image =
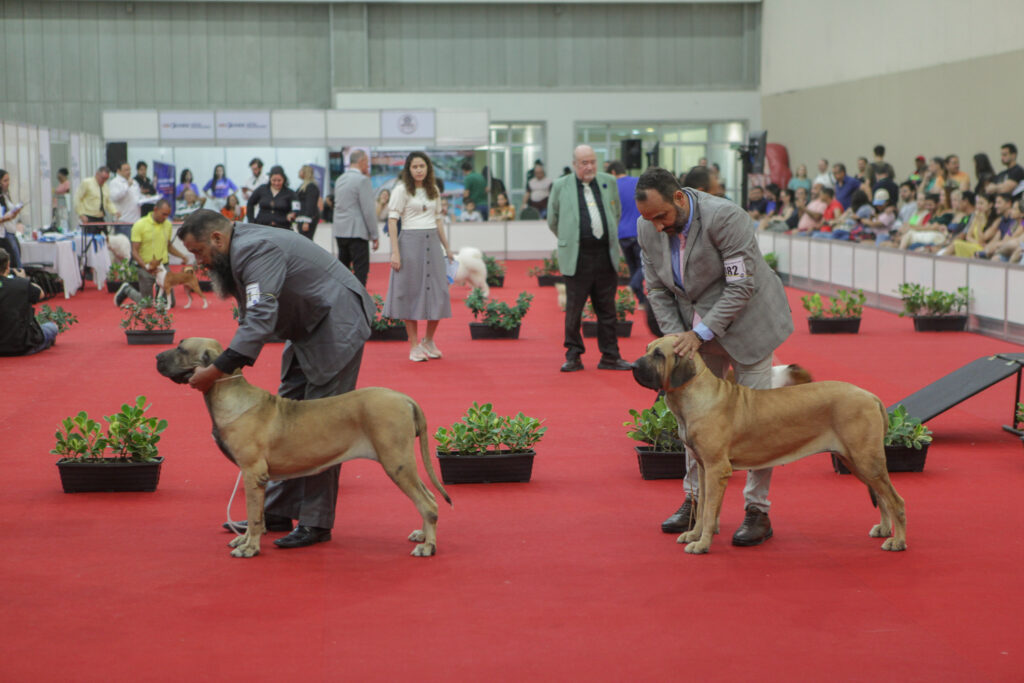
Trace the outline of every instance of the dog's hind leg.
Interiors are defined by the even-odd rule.
[[[877,453],[864,457],[845,457],[848,468],[869,488],[874,500],[878,506],[880,514],[880,522],[869,530],[869,536],[877,538],[888,538],[881,546],[882,550],[901,551],[906,549],[906,527],[905,504],[893,486],[889,477],[885,461],[884,449],[878,445]]]
[[[420,478],[414,461],[407,458],[399,458],[391,461],[396,463],[391,469],[385,468],[388,474],[396,484],[414,503],[422,518],[422,529],[415,530],[408,536],[408,540],[417,543],[411,554],[418,557],[427,557],[435,554],[437,543],[436,532],[438,517],[438,507],[435,497],[426,487]],[[405,452],[409,452],[413,444],[407,443],[403,448]]]
[[[246,534],[235,537],[228,545],[233,548],[230,554],[234,557],[250,558],[260,553],[260,539],[265,530],[264,508],[265,489],[268,479],[265,466],[262,472],[244,471],[243,476],[246,497],[247,525]]]

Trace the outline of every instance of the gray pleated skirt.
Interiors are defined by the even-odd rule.
[[[383,316],[404,320],[438,320],[451,317],[451,309],[446,272],[446,262],[437,229],[425,230],[403,230],[398,237],[402,268],[397,272],[390,270],[388,290],[383,309]]]

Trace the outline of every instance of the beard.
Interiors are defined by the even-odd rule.
[[[235,285],[234,278],[231,266],[230,255],[214,252],[211,257],[211,263],[206,269],[213,284],[214,290],[220,298],[225,299],[235,296]]]

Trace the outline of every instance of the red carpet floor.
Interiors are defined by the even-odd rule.
[[[772,487],[774,538],[758,548],[733,548],[728,540],[742,518],[742,473],[727,490],[721,533],[708,556],[689,557],[658,524],[682,502],[680,481],[642,481],[623,423],[629,408],[648,406],[654,396],[625,373],[596,371],[596,344],[589,340],[585,373],[562,374],[561,320],[552,288],[540,289],[524,273],[531,263],[511,262],[507,286],[494,294],[510,302],[521,288],[537,294],[519,341],[469,341],[464,289],[453,290],[454,319],[443,323],[437,339],[445,360],[412,364],[403,343],[368,343],[359,386],[384,385],[413,395],[424,407],[431,429],[455,421],[472,401],[493,401],[498,411],[542,417],[548,426],[530,484],[448,486],[456,507],[441,509],[438,556],[412,559],[406,535],[419,524],[414,508],[373,462],[345,464],[333,542],[286,552],[265,541],[263,554],[252,560],[231,559],[220,524],[237,472],[213,445],[201,396],[156,374],[154,347],[126,347],[110,295],[90,290],[60,304],[82,319],[51,351],[34,357],[0,359],[6,397],[0,419],[5,491],[0,501],[0,591],[0,681],[439,680],[453,681],[678,680],[1020,681],[1024,670],[1021,587],[1024,463],[1020,441],[999,428],[1011,419],[1012,378],[931,421],[937,436],[923,473],[892,476],[907,505],[909,551],[886,554],[867,533],[878,518],[861,483],[833,473],[824,454],[776,470]],[[967,333],[919,334],[895,315],[868,309],[859,336],[809,336],[796,290],[792,293],[797,330],[778,352],[780,361],[802,363],[819,379],[850,380],[876,393],[887,405],[979,356],[1022,347]],[[153,413],[171,421],[160,451],[167,459],[157,493],[64,495],[50,450],[59,420],[80,410],[107,415],[140,393],[149,397]],[[214,336],[229,341],[233,326],[228,303],[211,299],[211,309],[175,310],[178,336]],[[270,345],[247,375],[252,382],[274,391],[281,346]],[[641,321],[621,349],[629,360],[639,356],[649,338]],[[385,291],[385,266],[373,265],[370,290]]]

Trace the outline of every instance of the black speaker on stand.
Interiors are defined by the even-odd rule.
[[[623,139],[620,144],[620,150],[621,160],[627,169],[638,169],[642,168],[643,156],[642,143],[642,139]]]
[[[106,146],[106,165],[112,174],[117,172],[121,165],[127,161],[127,142],[109,142]]]

